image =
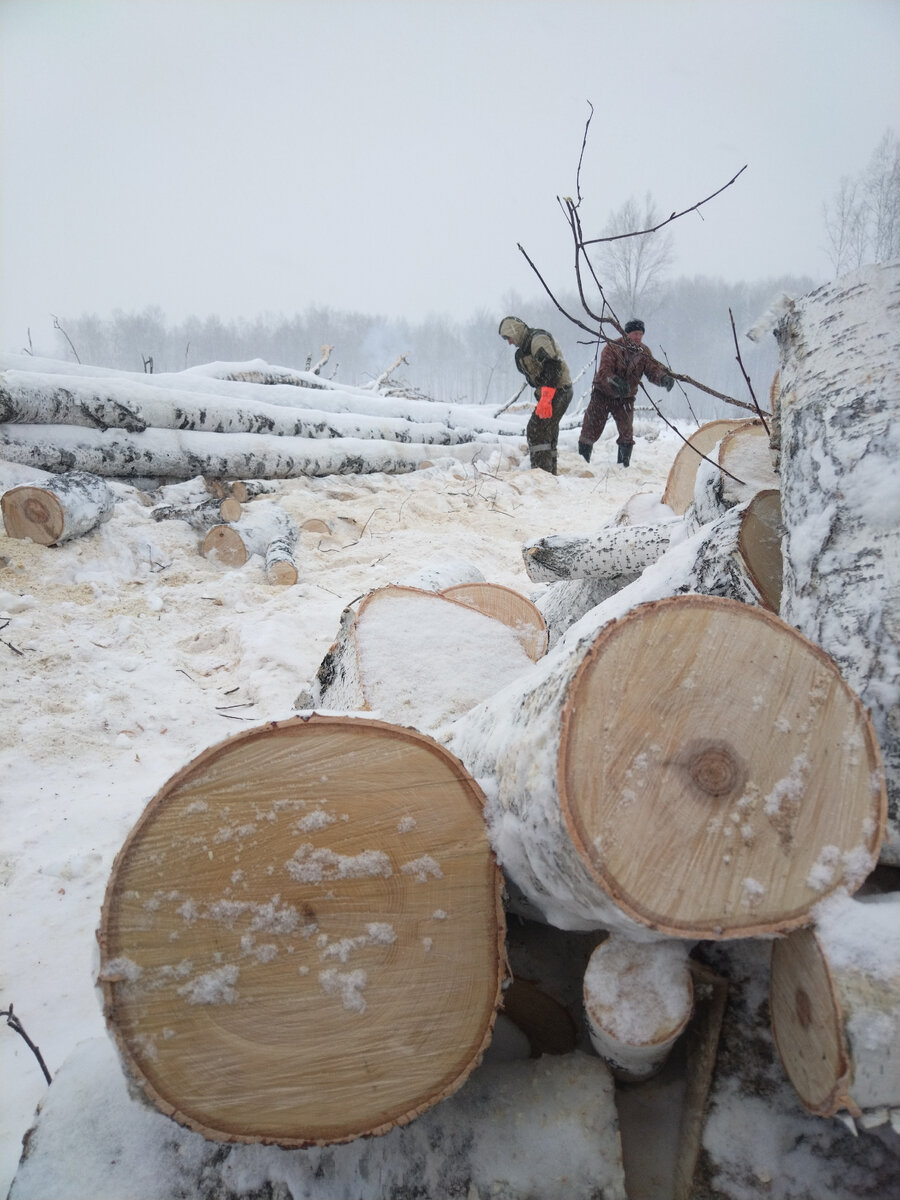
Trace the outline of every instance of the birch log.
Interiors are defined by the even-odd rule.
[[[0,423],[64,425],[100,429],[120,429],[137,434],[149,428],[216,433],[247,433],[319,439],[344,437],[448,445],[472,440],[472,434],[436,421],[414,423],[401,416],[322,412],[301,403],[304,393],[294,390],[292,395],[298,403],[296,409],[268,403],[263,399],[216,397],[121,379],[82,379],[9,371],[0,376]]]
[[[297,699],[295,707],[374,711],[387,720],[429,732],[451,721],[534,665],[516,630],[462,602],[431,592],[393,584],[373,591],[343,611],[337,638],[324,658],[311,688]]]
[[[900,261],[866,267],[799,299],[776,331],[780,348],[781,496],[784,530],[784,574],[781,615],[832,656],[871,713],[885,761],[889,801],[889,829],[883,852],[884,861],[900,865],[900,320]]]
[[[667,550],[674,536],[683,531],[682,522],[668,521],[650,525],[606,525],[592,534],[553,535],[526,542],[522,551],[526,574],[534,582],[554,582],[563,579],[638,575]]]
[[[832,1116],[841,1109],[871,1125],[888,1121],[893,1110],[900,1118],[900,893],[857,901],[838,895],[823,905],[813,928],[794,932],[773,946],[770,1001],[773,1035],[785,1070],[806,1109],[821,1116]]]
[[[647,1079],[659,1071],[690,1018],[693,1004],[693,990],[687,945],[678,941],[639,943],[612,933],[593,952],[584,977],[584,1006],[592,1045],[619,1079],[635,1082]]]
[[[207,533],[201,545],[201,554],[226,566],[242,566],[255,553],[268,562],[269,551],[275,542],[281,543],[281,548],[273,550],[273,564],[278,561],[293,563],[293,551],[299,532],[296,522],[276,501],[259,501],[235,524],[213,526]]]
[[[0,426],[0,455],[9,460],[56,472],[78,469],[109,477],[147,477],[186,479],[199,475],[257,478],[288,478],[337,474],[403,473],[415,470],[420,460],[450,456],[468,462],[490,450],[489,443],[473,442],[451,447],[345,438],[326,440],[258,434],[222,433],[151,429],[138,433],[109,429],[105,431],[58,425],[7,425]]]
[[[667,505],[678,515],[682,515],[693,501],[696,473],[704,455],[709,455],[725,436],[739,426],[752,423],[752,419],[721,419],[706,423],[696,430],[680,448],[671,467],[661,501]]]
[[[7,536],[17,539],[26,539],[47,546],[77,538],[109,519],[115,505],[115,497],[104,480],[88,473],[76,471],[42,480],[39,484],[22,484],[3,493],[0,503]]]
[[[645,938],[664,934],[688,938],[730,938],[784,931],[807,923],[810,907],[839,886],[856,889],[874,866],[883,832],[885,800],[878,747],[867,713],[827,655],[778,618],[757,607],[706,596],[688,595],[637,606],[617,620],[604,623],[606,604],[584,619],[531,671],[457,720],[441,737],[486,789],[489,833],[506,874],[545,920],[564,929],[606,928]]]
[[[265,554],[265,567],[267,579],[270,583],[282,586],[292,586],[298,581],[298,573],[294,556],[294,548],[295,540],[284,536],[278,536],[268,544]]]
[[[214,525],[221,523],[231,523],[240,519],[242,511],[241,505],[232,495],[220,498],[213,497],[188,507],[173,505],[158,505],[151,510],[150,515],[157,522],[165,520],[181,520],[197,529],[207,531]]]
[[[115,860],[103,904],[98,940],[105,1016],[129,1074],[162,1112],[207,1137],[226,1142],[269,1142],[288,1147],[343,1142],[405,1124],[461,1086],[487,1045],[502,991],[504,926],[498,871],[484,831],[481,792],[455,759],[430,738],[380,722],[314,715],[252,729],[203,752],[167,783],[146,808]]]
[[[515,591],[501,585],[484,582],[464,582],[444,589],[442,594],[448,598],[467,605],[511,628],[519,639],[529,658],[536,661],[547,651],[548,635],[546,623],[535,605],[529,600]]]

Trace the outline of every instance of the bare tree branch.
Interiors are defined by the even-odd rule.
[[[740,368],[753,401],[754,408],[767,434],[770,432],[768,424],[756,398],[750,378],[746,371],[741,357],[732,310],[729,306],[729,315],[734,343],[736,352],[736,359]]]
[[[52,1084],[52,1078],[39,1049],[28,1036],[18,1017],[14,1015],[12,1002],[9,1009],[0,1011],[0,1016],[5,1016],[7,1025],[20,1035],[35,1055],[48,1084]]]

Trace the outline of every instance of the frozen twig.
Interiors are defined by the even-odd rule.
[[[7,1025],[20,1035],[35,1055],[48,1084],[52,1084],[52,1077],[38,1047],[34,1044],[25,1031],[18,1017],[14,1015],[12,1002],[8,1009],[0,1011],[0,1015],[5,1016]]]

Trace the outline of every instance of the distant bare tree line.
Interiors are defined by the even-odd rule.
[[[367,384],[403,353],[408,364],[397,374],[423,393],[440,401],[500,405],[512,398],[522,384],[510,354],[496,332],[501,318],[511,312],[533,325],[550,329],[560,342],[574,375],[584,372],[576,384],[575,412],[587,398],[596,349],[563,319],[546,297],[527,299],[510,292],[495,311],[481,310],[462,322],[431,317],[419,322],[317,307],[295,314],[225,321],[216,316],[169,322],[161,310],[151,306],[140,312],[114,312],[109,319],[91,315],[60,316],[54,330],[54,357],[141,373],[152,359],[154,372],[170,372],[213,361],[244,361],[259,358],[273,365],[303,369],[320,359],[323,345],[334,347],[322,376],[353,385]],[[643,316],[647,323],[646,341],[656,355],[722,391],[745,397],[746,389],[735,355],[728,313],[732,309],[739,333],[748,328],[781,292],[800,296],[820,281],[791,277],[736,284],[699,277],[655,281],[654,305],[625,314]],[[777,358],[774,338],[755,346],[747,341],[741,355],[759,393],[766,395]],[[711,398],[695,397],[692,403],[697,416],[707,419],[728,413]],[[690,417],[673,393],[666,402],[667,414],[678,419]]]
[[[866,167],[855,176],[843,175],[833,197],[823,205],[826,233],[826,250],[836,276],[870,263],[888,261],[900,256],[900,143],[893,132],[887,131],[874,151]]]

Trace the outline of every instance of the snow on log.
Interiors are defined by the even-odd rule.
[[[515,632],[529,657],[534,661],[543,656],[548,647],[548,635],[546,623],[535,605],[528,599],[512,589],[496,584],[481,582],[465,582],[443,589],[443,596],[474,608],[486,615],[502,622]]]
[[[37,484],[22,484],[7,491],[0,498],[0,506],[7,535],[16,539],[26,539],[47,546],[78,538],[110,518],[115,504],[115,496],[102,478],[83,472],[75,471],[43,479]]]
[[[200,548],[203,556],[226,566],[242,566],[254,554],[260,555],[268,563],[269,552],[275,543],[281,544],[281,548],[273,551],[273,565],[279,561],[293,566],[293,551],[299,532],[296,522],[275,500],[259,501],[234,524],[212,526],[206,534]],[[297,582],[295,578],[287,582]]]
[[[832,656],[871,713],[885,762],[889,801],[889,829],[883,852],[884,861],[900,865],[900,320],[900,261],[863,268],[798,300],[776,331],[780,349],[781,496],[784,530],[784,574],[781,615]]]
[[[324,658],[310,690],[300,695],[294,707],[373,711],[386,720],[428,731],[451,721],[534,665],[515,629],[463,603],[433,592],[390,584],[369,593],[342,613],[337,639]]]
[[[680,448],[671,467],[662,499],[663,503],[667,505],[678,515],[684,514],[694,499],[694,489],[697,470],[702,460],[701,456],[708,456],[727,434],[739,426],[752,424],[754,419],[721,419],[708,422],[695,431]]]
[[[484,582],[484,575],[478,567],[466,560],[447,560],[428,563],[415,573],[394,582],[401,586],[418,588],[422,590],[440,592],[457,584],[477,582]]]
[[[137,433],[111,429],[99,430],[57,425],[6,425],[0,426],[0,453],[4,458],[54,472],[78,469],[109,477],[151,477],[185,479],[198,475],[258,478],[288,478],[337,474],[400,473],[414,471],[420,461],[440,455],[469,462],[490,450],[488,442],[472,442],[452,447],[344,438],[325,440],[258,434],[222,433],[153,429]]]
[[[804,1106],[816,1115],[831,1116],[843,1109],[869,1126],[888,1121],[893,1110],[900,1114],[900,894],[871,895],[861,902],[837,894],[817,908],[815,925],[775,942],[772,955],[770,1004],[773,1036],[786,1072]]]
[[[771,596],[772,576],[765,568],[765,546],[771,547],[766,526],[760,522],[755,508],[752,520],[748,516],[754,501],[725,510],[717,519],[701,525],[696,533],[684,540],[680,529],[673,536],[668,549],[638,576],[618,575],[580,580],[563,580],[551,585],[535,602],[548,626],[550,646],[554,646],[569,629],[593,613],[593,625],[597,628],[606,621],[622,615],[637,604],[685,593],[695,593],[731,598],[748,604],[769,606],[766,597]],[[693,517],[693,507],[684,518],[686,528]],[[711,476],[720,474],[710,467]]]
[[[229,1142],[272,1142],[282,1146],[322,1145],[380,1133],[409,1121],[460,1087],[485,1050],[502,993],[504,930],[499,873],[484,831],[481,792],[455,759],[430,738],[377,721],[316,715],[251,729],[203,752],[170,780],[148,805],[115,860],[103,905],[98,940],[105,1016],[129,1074],[162,1112],[207,1137]]]
[[[236,399],[178,390],[130,380],[89,380],[11,371],[0,376],[0,423],[63,425],[102,429],[122,429],[136,434],[149,428],[218,433],[247,433],[308,438],[354,438],[450,445],[472,440],[473,434],[434,420],[427,423],[385,414],[375,417],[357,413],[325,413],[300,402],[295,409],[268,403],[263,399]],[[293,400],[303,402],[303,394],[293,389]]]
[[[218,1200],[259,1200],[263,1197],[327,1197],[331,1200],[446,1200],[450,1197],[531,1200],[626,1200],[614,1085],[603,1061],[584,1053],[482,1066],[455,1094],[402,1128],[346,1145],[300,1149],[222,1144],[174,1127],[128,1093],[108,1039],[96,1038],[81,1042],[64,1061],[38,1110],[8,1200],[40,1200],[65,1195],[67,1200],[153,1196],[153,1200],[214,1197]]]
[[[526,674],[458,719],[440,738],[486,789],[489,833],[506,875],[546,921],[565,929],[607,928],[642,938],[664,935],[709,939],[771,934],[805,924],[811,907],[837,887],[857,888],[874,866],[884,828],[885,799],[878,746],[867,713],[827,655],[776,616],[756,607],[708,596],[685,595],[629,608],[621,592],[582,620]],[[613,603],[625,611],[608,621]]]
[[[719,445],[715,458],[723,472],[722,486],[724,501],[729,505],[741,503],[749,499],[761,490],[779,488],[779,477],[774,467],[769,431],[761,419],[742,422],[724,435]]]
[[[265,554],[265,569],[268,582],[282,586],[292,586],[298,581],[298,572],[294,557],[294,539],[282,536],[276,538],[267,546]]]
[[[183,507],[172,504],[158,505],[151,510],[150,515],[157,522],[165,520],[181,520],[197,529],[207,531],[215,524],[235,522],[240,519],[242,511],[241,505],[233,496],[227,496],[221,499],[212,497],[189,507]]]
[[[551,535],[525,542],[522,552],[528,578],[536,582],[555,582],[561,579],[604,577],[619,575],[636,576],[665,552],[674,536],[684,531],[683,522],[669,521],[652,525],[612,524],[604,526],[592,534]]]
[[[661,1068],[676,1040],[684,1030],[692,1013],[693,989],[687,945],[677,941],[639,943],[612,933],[592,953],[584,978],[584,1003],[591,1043],[619,1079],[635,1082],[649,1078]]]

